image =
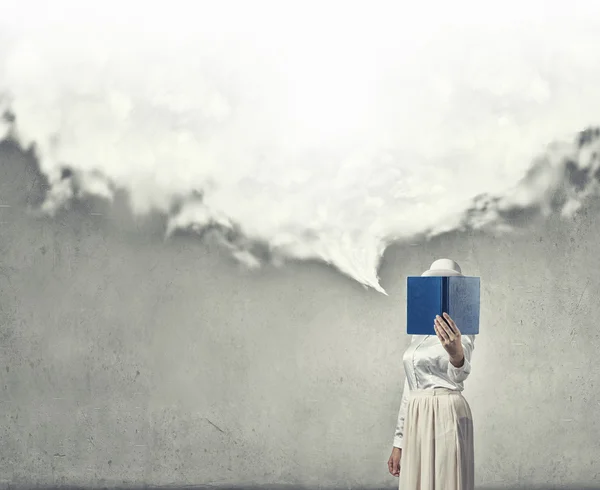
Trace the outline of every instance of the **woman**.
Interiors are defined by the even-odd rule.
[[[388,462],[388,468],[391,474],[399,477],[399,490],[474,490],[474,478],[473,423],[470,406],[462,394],[464,382],[471,370],[470,360],[474,347],[475,335],[462,336],[458,327],[446,312],[434,319],[435,336],[413,335],[411,344],[404,353],[403,360],[406,377],[393,444],[393,450]],[[439,276],[462,275],[459,265],[450,259],[438,259],[421,276]]]

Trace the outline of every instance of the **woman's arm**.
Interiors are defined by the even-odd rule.
[[[473,335],[461,335],[461,343],[463,350],[463,354],[462,359],[454,359],[450,358],[448,365],[448,370],[447,372],[450,379],[457,383],[463,382],[469,375],[471,371],[471,359],[474,348],[475,336]]]
[[[404,423],[407,411],[408,400],[409,394],[409,387],[407,379],[405,379],[403,393],[400,405],[397,422],[393,443],[393,447],[403,448]]]

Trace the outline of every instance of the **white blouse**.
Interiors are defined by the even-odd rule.
[[[463,382],[471,372],[471,366],[470,362],[475,340],[475,335],[461,335],[461,341],[464,352],[464,362],[462,366],[457,368],[449,362],[449,355],[436,335],[413,335],[411,343],[403,355],[403,363],[406,376],[393,443],[394,447],[402,448],[405,416],[406,416],[409,396],[409,392],[416,389],[448,388],[453,390],[464,391]]]

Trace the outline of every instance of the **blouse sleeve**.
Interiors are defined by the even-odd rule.
[[[406,416],[408,403],[409,391],[409,387],[407,379],[405,379],[403,393],[400,405],[395,433],[393,443],[393,447],[403,448],[404,423]]]
[[[464,364],[460,367],[455,367],[449,361],[448,366],[448,377],[456,383],[460,383],[467,379],[471,371],[471,358],[474,347],[475,335],[465,335],[460,337],[464,353]]]

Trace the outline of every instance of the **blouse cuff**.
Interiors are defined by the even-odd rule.
[[[448,369],[450,373],[456,375],[465,374],[469,374],[471,371],[471,366],[466,356],[465,355],[463,365],[459,367],[454,366],[451,362],[448,362]]]
[[[401,448],[402,450],[403,444],[403,438],[397,437],[398,436],[394,437],[393,446],[394,447]]]

